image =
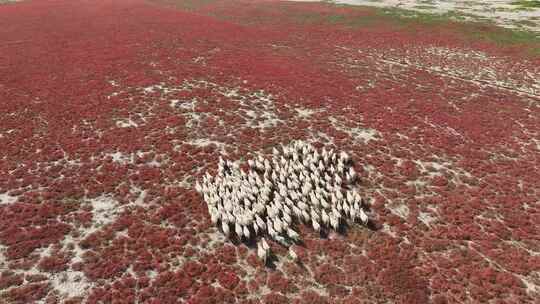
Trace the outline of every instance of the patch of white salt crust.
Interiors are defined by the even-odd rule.
[[[9,195],[8,193],[0,193],[0,205],[4,205],[11,204],[17,201],[17,197]]]
[[[206,147],[212,145],[216,145],[221,152],[221,154],[225,155],[227,154],[225,149],[227,146],[227,144],[219,141],[206,139],[200,138],[201,139],[196,139],[188,141],[185,143],[199,147]]]
[[[334,117],[329,117],[330,122],[332,123],[333,127],[340,131],[347,133],[353,140],[362,142],[364,143],[381,138],[382,136],[377,130],[369,128],[355,127],[347,127],[341,122],[343,122],[342,118],[338,119]]]
[[[74,246],[72,252],[73,256],[69,264],[70,266],[75,263],[83,261],[82,255],[87,251],[79,246],[80,241],[84,239],[91,234],[114,222],[125,208],[120,203],[110,196],[104,195],[98,197],[86,200],[92,207],[92,219],[90,228],[83,228],[79,229],[77,238],[70,233],[61,241],[62,250],[66,250],[71,243]],[[51,292],[58,294],[64,300],[69,298],[85,296],[90,289],[95,285],[87,279],[83,272],[71,270],[71,267],[63,271],[56,273],[43,272],[35,267],[25,274],[39,274],[47,276],[51,286]],[[141,205],[146,195],[147,191],[136,188],[132,188],[132,192],[139,192],[137,199],[128,205]],[[42,257],[50,255],[50,247],[40,250],[40,256]],[[2,264],[0,259],[0,266]]]
[[[96,198],[90,199],[88,201],[92,207],[92,212],[93,216],[92,221],[92,228],[97,230],[97,228],[102,227],[111,223],[115,220],[119,210],[120,204],[119,202],[108,196],[103,195]]]
[[[116,124],[117,126],[122,128],[133,127],[138,127],[138,124],[134,121],[130,119],[124,119],[116,122]]]

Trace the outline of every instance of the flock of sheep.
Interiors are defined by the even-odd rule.
[[[358,221],[364,224],[368,224],[368,217],[364,210],[361,197],[355,190],[356,173],[351,165],[351,159],[346,152],[337,153],[323,148],[320,153],[310,144],[303,141],[296,141],[287,146],[282,146],[280,151],[274,147],[271,160],[259,156],[248,161],[249,169],[247,173],[240,169],[238,163],[220,159],[216,176],[206,173],[201,183],[196,182],[195,189],[204,197],[213,223],[222,229],[223,233],[229,238],[233,233],[240,240],[258,239],[257,255],[265,262],[270,253],[270,248],[264,237],[268,237],[288,247],[291,258],[296,259],[297,255],[290,246],[292,241],[299,242],[299,235],[294,229],[295,223],[303,222],[312,226],[315,231],[326,229],[338,230],[340,223],[347,220]]]

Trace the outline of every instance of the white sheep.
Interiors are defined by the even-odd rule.
[[[332,149],[319,152],[312,145],[302,141],[295,141],[290,145],[272,149],[272,157],[268,159],[259,155],[247,161],[248,172],[241,170],[238,162],[229,161],[220,157],[218,164],[218,172],[214,178],[207,171],[201,181],[195,181],[194,188],[206,201],[211,222],[216,225],[220,224],[224,234],[229,238],[232,228],[239,239],[249,239],[259,236],[268,236],[273,240],[287,246],[287,240],[298,241],[300,237],[293,227],[293,222],[302,220],[307,224],[311,224],[314,230],[320,232],[323,227],[338,230],[341,218],[359,219],[365,225],[369,221],[368,216],[362,208],[362,200],[352,184],[356,181],[357,175],[350,163],[350,157],[346,152],[336,153]],[[265,262],[270,250],[263,245],[267,242],[263,239],[258,244],[258,254]],[[344,184],[348,190],[341,189]]]
[[[258,243],[257,254],[260,259],[265,263],[267,262],[267,259],[269,255],[269,250],[265,249],[263,245],[260,243]]]

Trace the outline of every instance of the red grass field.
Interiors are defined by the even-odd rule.
[[[403,23],[376,15],[373,10],[320,4],[267,1],[149,1],[139,0],[98,1],[39,0],[0,5],[0,303],[498,303],[540,303],[540,59],[527,51],[528,45],[499,45],[485,39],[471,39],[460,25]],[[374,229],[353,225],[342,235],[336,233],[322,239],[308,227],[300,227],[305,244],[299,247],[301,264],[291,262],[280,245],[270,244],[279,257],[274,268],[264,267],[252,248],[226,240],[210,222],[205,203],[191,186],[206,170],[215,171],[220,154],[235,160],[270,151],[274,145],[300,139],[351,152],[361,179],[362,195],[370,200]],[[338,14],[350,22],[329,22]]]

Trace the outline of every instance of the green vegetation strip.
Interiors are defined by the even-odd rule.
[[[540,8],[540,1],[536,0],[521,0],[517,1],[511,2],[512,5],[515,5],[520,6],[526,8]]]
[[[361,26],[372,24],[379,19],[383,19],[396,25],[408,29],[414,29],[415,26],[442,26],[451,22],[466,35],[474,40],[483,40],[491,42],[501,46],[521,46],[534,56],[540,56],[540,33],[518,29],[510,29],[499,26],[485,19],[481,19],[477,16],[458,12],[449,12],[441,14],[434,13],[413,11],[397,8],[375,8],[367,6],[358,6],[343,4],[335,4],[338,6],[346,6],[354,9],[363,10],[370,9],[376,13],[372,16],[364,16],[358,17],[339,14],[326,17],[329,23],[339,24],[347,26]],[[517,1],[520,2],[535,2],[540,5],[540,1]]]

